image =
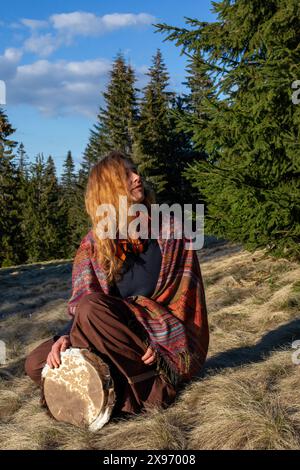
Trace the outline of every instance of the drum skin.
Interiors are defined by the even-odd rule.
[[[86,349],[70,348],[61,353],[61,365],[57,368],[51,368],[47,365],[43,368],[42,375],[42,385],[44,398],[47,406],[50,413],[56,420],[69,423],[81,427],[85,427],[92,431],[100,430],[109,420],[116,400],[113,382],[110,374],[108,365],[97,355]]]

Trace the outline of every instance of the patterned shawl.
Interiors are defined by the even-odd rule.
[[[132,253],[136,254],[143,253],[146,249],[148,245],[148,240],[140,237],[137,239],[130,242],[126,239],[119,238],[119,233],[118,231],[116,241],[116,256],[124,262],[126,260],[128,253]],[[148,223],[148,234],[151,230],[151,218],[147,213]],[[140,210],[136,212],[136,217],[143,215]]]
[[[185,249],[185,241],[189,242],[188,238],[178,239],[174,238],[176,219],[171,216],[170,231],[167,238],[162,238],[162,228],[164,221],[160,224],[159,233],[156,237],[162,253],[161,269],[155,290],[150,299],[141,295],[128,297],[123,300],[146,330],[149,338],[146,342],[147,346],[151,346],[157,353],[157,367],[159,371],[164,373],[174,385],[189,380],[198,373],[204,362],[207,354],[209,337],[205,296],[199,261],[195,250]],[[103,292],[110,295],[110,288],[104,272],[97,260],[96,255],[95,235],[91,229],[83,239],[78,249],[73,263],[72,280],[72,295],[68,303],[68,314],[74,316],[77,304],[82,296],[94,292]]]

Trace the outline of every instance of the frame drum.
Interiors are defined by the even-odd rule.
[[[91,431],[96,431],[102,428],[109,420],[116,400],[113,381],[111,377],[108,365],[97,355],[86,349],[70,348],[61,353],[61,365],[57,368],[51,368],[46,364],[43,369],[42,374],[42,392],[49,411],[56,420],[69,423],[81,427],[86,427]]]

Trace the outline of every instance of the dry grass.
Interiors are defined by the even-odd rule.
[[[236,449],[300,449],[300,369],[291,361],[291,342],[300,338],[299,306],[300,302],[300,266],[282,259],[276,260],[266,256],[262,249],[252,254],[236,245],[227,244],[200,251],[202,273],[205,284],[210,323],[211,338],[209,354],[206,366],[199,377],[185,387],[171,407],[164,411],[153,409],[142,415],[127,420],[115,419],[95,434],[68,425],[55,422],[40,406],[38,389],[23,372],[25,355],[43,340],[52,335],[65,321],[66,301],[70,293],[70,264],[62,261],[0,270],[0,289],[5,296],[3,307],[4,317],[1,321],[0,339],[5,340],[8,350],[8,361],[0,370],[0,449]]]

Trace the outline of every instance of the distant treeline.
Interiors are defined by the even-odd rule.
[[[62,258],[72,258],[80,241],[90,227],[90,222],[84,208],[84,193],[89,172],[93,164],[100,160],[112,150],[119,150],[133,158],[142,174],[156,193],[158,202],[174,203],[199,202],[199,196],[182,174],[187,162],[205,157],[203,153],[195,150],[191,139],[185,132],[177,130],[173,112],[183,109],[183,99],[169,91],[169,77],[159,49],[153,59],[153,64],[150,68],[148,84],[143,91],[136,88],[134,72],[130,66],[126,64],[122,54],[118,54],[112,66],[109,85],[104,93],[105,109],[100,108],[96,123],[83,156],[79,171],[75,171],[74,159],[70,150],[66,156],[61,177],[57,177],[54,159],[50,156],[45,159],[43,153],[39,154],[30,162],[23,144],[10,139],[14,131],[5,112],[0,109],[1,132],[0,137],[1,204],[0,227],[1,232],[0,253],[0,266]]]
[[[165,40],[173,41],[188,58],[186,77],[187,94],[177,95],[169,90],[169,75],[159,49],[154,56],[152,64],[148,71],[148,84],[141,90],[137,89],[134,70],[126,63],[122,54],[118,54],[112,66],[109,83],[103,95],[105,105],[100,108],[82,159],[80,170],[76,173],[71,152],[66,155],[62,177],[58,180],[52,156],[45,160],[42,153],[36,156],[34,163],[29,163],[23,144],[11,140],[13,129],[5,112],[0,109],[0,199],[1,203],[0,226],[0,266],[60,258],[72,258],[79,242],[90,226],[84,207],[84,191],[91,166],[111,150],[119,150],[133,158],[142,174],[156,192],[159,203],[205,203],[205,231],[216,236],[241,243],[248,249],[267,247],[271,254],[300,260],[300,106],[292,102],[292,83],[300,77],[300,5],[298,0],[281,0],[265,1],[223,0],[212,5],[218,16],[217,21],[209,23],[187,18],[185,29],[157,23],[157,31],[168,35]]]

